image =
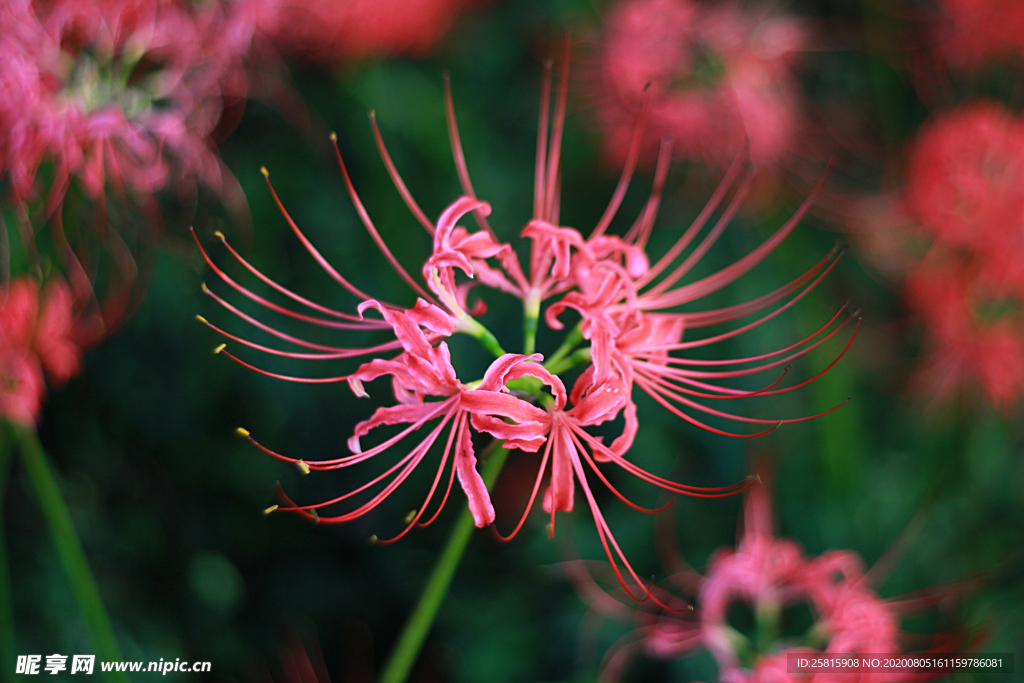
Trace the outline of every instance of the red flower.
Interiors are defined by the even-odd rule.
[[[645,148],[653,150],[663,134],[673,137],[678,155],[722,163],[734,158],[749,141],[751,157],[756,165],[775,165],[795,146],[800,126],[800,102],[798,82],[792,68],[795,56],[807,48],[809,31],[799,19],[740,7],[738,3],[710,4],[686,0],[623,0],[609,12],[597,67],[600,98],[599,119],[607,137],[607,146],[619,160],[626,156],[641,103],[646,102],[648,126]]]
[[[665,607],[657,612],[623,603],[600,589],[580,562],[566,565],[579,590],[597,612],[616,618],[634,617],[640,622],[637,630],[620,641],[605,668],[601,680],[616,680],[631,657],[642,650],[659,659],[679,659],[704,648],[715,658],[722,683],[777,683],[804,681],[839,683],[855,674],[826,672],[796,673],[788,672],[787,653],[850,655],[902,652],[900,624],[903,616],[957,596],[963,587],[926,590],[907,597],[886,600],[879,597],[871,584],[875,578],[854,551],[830,550],[817,557],[808,557],[796,541],[777,538],[773,529],[770,497],[765,486],[753,486],[747,493],[741,534],[735,548],[723,548],[714,552],[703,575],[689,568],[671,577],[668,585],[696,596],[691,610],[684,599],[665,590],[655,589]],[[806,602],[814,621],[801,638],[781,638],[777,629],[784,608]],[[965,633],[946,632],[933,635],[927,651],[932,653],[961,651],[977,642]],[[748,605],[754,613],[759,631],[756,644],[730,624],[727,613],[736,605]],[[858,673],[858,680],[884,682],[929,680],[946,673],[940,670],[930,673]]]
[[[31,278],[19,278],[0,292],[0,417],[25,424],[35,424],[45,394],[44,371],[51,387],[58,387],[77,373],[80,367],[83,340],[77,316],[73,311],[72,294],[61,280],[51,280],[40,298],[40,287]]]
[[[123,0],[35,2],[15,0],[0,10],[5,30],[0,39],[0,59],[5,66],[0,76],[0,173],[9,178],[17,200],[29,194],[38,166],[46,160],[55,165],[54,200],[62,197],[68,177],[78,177],[89,196],[98,197],[107,185],[147,194],[164,188],[172,180],[186,193],[200,180],[219,192],[225,174],[209,139],[221,116],[225,98],[245,97],[243,59],[251,37],[254,17],[235,6],[214,2],[195,5],[177,0]]]
[[[340,2],[333,0],[255,0],[259,15],[259,26],[283,52],[300,56],[311,61],[335,64],[359,57],[393,54],[421,54],[433,47],[448,32],[462,10],[475,2],[470,0],[347,0]]]
[[[303,350],[291,351],[264,346],[214,327],[228,338],[262,352],[299,359],[335,360],[402,349],[395,357],[371,359],[348,374],[319,378],[286,376],[255,368],[266,375],[302,382],[348,382],[356,394],[366,396],[364,383],[389,375],[396,404],[378,409],[369,420],[359,423],[349,444],[353,455],[325,461],[296,460],[259,448],[308,470],[344,468],[380,456],[395,460],[381,475],[343,495],[321,504],[283,507],[325,521],[349,521],[375,508],[423,462],[432,446],[448,430],[436,475],[425,499],[398,538],[420,522],[439,487],[451,459],[448,487],[437,509],[443,506],[457,474],[478,527],[495,521],[488,491],[476,470],[471,431],[492,435],[508,449],[543,453],[527,510],[509,538],[519,532],[545,480],[544,509],[550,513],[572,510],[577,485],[587,500],[609,559],[642,584],[620,550],[590,488],[593,476],[625,502],[597,464],[610,463],[669,492],[710,497],[735,494],[752,482],[705,489],[675,483],[637,467],[626,458],[639,424],[633,391],[635,385],[682,418],[710,432],[731,434],[694,418],[692,412],[769,426],[761,434],[791,420],[758,420],[711,408],[697,399],[724,400],[789,391],[817,378],[778,389],[782,377],[756,392],[719,385],[720,381],[775,369],[831,338],[847,321],[834,326],[844,308],[809,338],[771,353],[729,361],[698,361],[673,354],[725,340],[755,329],[798,302],[834,265],[837,253],[830,253],[793,282],[747,303],[700,312],[678,312],[677,307],[697,301],[748,273],[793,230],[807,209],[806,205],[770,239],[729,267],[687,284],[683,279],[722,234],[749,188],[750,178],[743,180],[724,209],[720,207],[740,175],[745,159],[738,158],[704,211],[666,254],[652,266],[644,250],[655,220],[671,152],[667,143],[662,146],[651,199],[625,236],[607,235],[631,178],[637,145],[604,214],[588,236],[559,224],[560,151],[568,82],[567,45],[552,117],[550,83],[544,82],[535,175],[533,215],[521,233],[532,246],[527,267],[521,266],[515,249],[499,240],[487,221],[490,206],[476,198],[461,147],[450,91],[445,96],[453,154],[464,194],[443,211],[435,225],[408,193],[373,123],[382,158],[402,198],[433,240],[433,252],[420,269],[425,287],[404,269],[388,248],[358,196],[339,152],[338,159],[349,195],[369,235],[398,274],[419,295],[415,307],[405,308],[371,298],[335,271],[277,202],[292,230],[320,266],[359,302],[354,315],[316,304],[266,277],[228,246],[234,259],[266,285],[309,312],[295,311],[267,299],[232,279],[203,252],[214,271],[231,287],[260,306],[299,321],[335,329],[390,330],[396,339],[364,348],[335,347],[306,341],[259,321],[206,289],[215,300],[249,323]],[[465,301],[469,285],[487,287],[520,298],[524,313],[524,354],[508,354]],[[474,337],[496,357],[481,380],[467,382],[456,375],[445,338],[457,332]],[[542,318],[552,329],[562,329],[561,314],[570,307],[583,318],[559,350],[547,357],[534,353],[537,326]],[[736,321],[771,308],[769,312],[731,331],[704,338],[682,340],[693,329]],[[622,416],[622,433],[608,446],[587,430]],[[348,513],[324,518],[316,510],[366,494],[370,499]],[[382,425],[409,425],[368,449],[360,441]],[[576,365],[583,369],[568,396],[560,374]],[[398,444],[420,429],[430,430],[409,451]],[[480,229],[473,232],[457,223],[471,212]],[[363,318],[369,308],[378,311],[384,320]],[[697,239],[718,211],[720,215],[703,237]]]

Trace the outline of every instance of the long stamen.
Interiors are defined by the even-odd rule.
[[[261,170],[275,202],[286,221],[306,249],[317,262],[334,280],[351,293],[360,299],[365,300],[374,298],[363,292],[350,283],[327,261],[306,237],[299,228],[285,208],[269,179],[269,172],[263,167]]]
[[[552,131],[547,159],[545,202],[544,215],[547,221],[557,225],[558,181],[560,173],[560,153],[566,113],[571,41],[568,34],[564,37],[559,72],[559,81],[555,106]]]
[[[544,73],[542,84],[540,110],[538,128],[536,157],[534,179],[534,197],[533,220],[544,220],[544,207],[546,206],[545,185],[546,156],[548,143],[548,130],[550,111],[551,77],[552,64],[550,60],[544,63]]]
[[[506,542],[510,541],[517,535],[524,525],[532,508],[538,494],[547,466],[553,446],[553,437],[549,434],[538,470],[532,491],[522,515],[518,523],[511,533],[506,536],[501,535],[494,526],[493,534],[502,542]]]
[[[257,367],[243,361],[224,349],[222,344],[215,352],[221,353],[241,365],[260,374],[270,377],[298,383],[317,384],[335,383],[349,380],[350,375],[339,376],[326,378],[306,378],[273,373]]]
[[[657,216],[664,187],[671,164],[672,138],[667,136],[662,139],[657,160],[653,185],[651,194],[641,214],[627,233],[623,240],[634,244],[641,249],[645,249],[651,231]]]
[[[826,170],[815,187],[796,212],[775,234],[755,249],[729,266],[714,274],[680,288],[661,298],[665,306],[677,305],[691,301],[711,291],[715,291],[734,281],[749,271],[758,264],[786,238],[800,222],[822,190],[831,172]],[[670,280],[675,281],[670,277],[651,290],[652,294],[664,291],[663,285]]]
[[[458,129],[450,80],[450,74],[445,73],[443,81],[446,119],[452,151],[458,177],[464,193],[475,200],[476,196],[469,175]],[[473,211],[475,220],[481,228],[494,237],[494,233],[485,215],[480,209]]]
[[[645,130],[649,99],[648,89],[645,87],[641,105],[623,169],[620,178],[606,209],[593,230],[589,239],[593,239],[604,234],[616,214],[627,191],[635,169]]]
[[[635,284],[639,290],[655,278],[677,258],[701,230],[724,198],[734,183],[746,161],[746,155],[738,155],[726,172],[712,196],[687,230],[650,270],[639,278]]]
[[[376,120],[375,112],[371,110],[369,117],[380,156],[385,165],[392,180],[407,206],[416,218],[429,234],[433,235],[436,228],[416,202],[399,174],[385,145]]]
[[[422,288],[405,270],[398,262],[386,245],[373,223],[369,215],[357,194],[340,152],[336,134],[331,133],[331,140],[340,169],[348,192],[352,202],[364,226],[384,256],[395,270],[421,297],[430,302],[436,303],[436,299]]]
[[[753,181],[753,175],[748,174],[741,183],[732,200],[716,224],[689,256],[669,275],[643,295],[646,300],[662,301],[657,297],[666,291],[699,262],[715,243],[732,220],[746,196]]]
[[[226,284],[247,298],[268,309],[280,314],[315,325],[337,329],[361,330],[366,329],[385,329],[387,325],[374,321],[363,321],[358,316],[338,313],[337,316],[354,322],[340,322],[307,315],[297,312],[274,303],[255,293],[238,283],[215,264],[196,238],[200,251],[207,263],[218,277]],[[331,314],[330,308],[326,312]]]
[[[214,233],[237,261],[264,283],[289,298],[313,310],[345,320],[361,323],[357,326],[351,326],[302,315],[272,303],[238,284],[213,262],[199,241],[194,230],[190,230],[206,262],[222,280],[247,297],[274,311],[312,323],[338,327],[340,329],[359,329],[366,326],[366,322],[356,315],[340,312],[307,299],[274,281],[252,265],[233,248],[221,232]]]

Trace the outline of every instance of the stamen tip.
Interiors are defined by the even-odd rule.
[[[417,511],[415,508],[407,513],[403,520],[404,524],[408,524],[415,518]]]
[[[248,439],[250,436],[250,432],[246,429],[242,427],[238,427],[235,431],[236,435],[240,436],[240,437]]]
[[[337,136],[336,132],[332,131],[329,135],[329,138],[331,142],[337,142]]]
[[[222,240],[226,239],[225,235],[220,231],[219,230],[214,232],[214,236]]]
[[[269,178],[269,172],[265,166],[261,166],[260,171],[265,178]]]
[[[275,511],[279,508],[279,505],[275,504],[276,505],[272,505],[267,508],[263,510],[263,515],[268,515]]]
[[[369,117],[371,120],[375,120],[375,109],[371,109],[369,112]]]
[[[320,520],[319,516],[316,510],[317,509],[311,509],[308,511],[314,523],[319,524]]]
[[[205,294],[209,294],[210,292],[208,287],[205,282],[201,282],[201,291]]]
[[[208,320],[204,317],[201,315],[196,314],[195,318],[196,320],[204,324],[208,324]]]
[[[216,347],[212,350],[213,355],[217,355],[221,353],[226,347],[226,343],[222,343]]]
[[[368,540],[370,544],[377,544],[379,541],[378,536],[375,534],[370,536]]]
[[[296,465],[300,471],[304,474],[310,474],[310,467],[305,461],[300,459],[296,463]]]

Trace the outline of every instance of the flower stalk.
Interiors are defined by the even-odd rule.
[[[34,429],[22,426],[15,427],[23,461],[56,547],[58,556],[95,647],[97,658],[103,661],[118,661],[122,659],[109,617],[102,601],[99,590],[68,510]],[[130,679],[123,673],[115,672],[104,672],[105,679],[112,682],[125,683]]]
[[[463,508],[453,529],[450,537],[429,577],[416,606],[408,619],[380,678],[378,683],[405,683],[452,582],[475,526],[473,516],[468,508]],[[493,486],[507,458],[509,451],[501,446],[492,449],[482,467],[481,476],[488,487]]]

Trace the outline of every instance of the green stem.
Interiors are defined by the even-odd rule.
[[[97,659],[103,661],[121,661],[120,651],[97,585],[56,480],[33,428],[17,427],[21,453],[29,478],[34,488],[57,550],[58,555],[88,629],[94,641]],[[107,681],[129,681],[126,673],[108,672],[103,674]]]
[[[549,371],[571,352],[583,340],[581,326],[579,324],[568,333],[560,347],[547,359],[544,365]]]
[[[12,680],[11,672],[15,671],[16,647],[14,624],[13,605],[3,510],[3,505],[12,462],[13,444],[13,435],[9,426],[5,422],[0,422],[0,673],[0,680]]]
[[[449,539],[428,579],[414,610],[408,619],[380,678],[378,683],[405,683],[450,586],[475,527],[471,512],[467,507],[462,510]],[[489,455],[481,470],[481,475],[488,489],[494,484],[507,458],[508,450],[498,446]]]
[[[590,348],[583,348],[575,351],[568,357],[557,362],[553,362],[546,364],[547,370],[553,374],[557,375],[573,367],[590,362],[592,357]]]

